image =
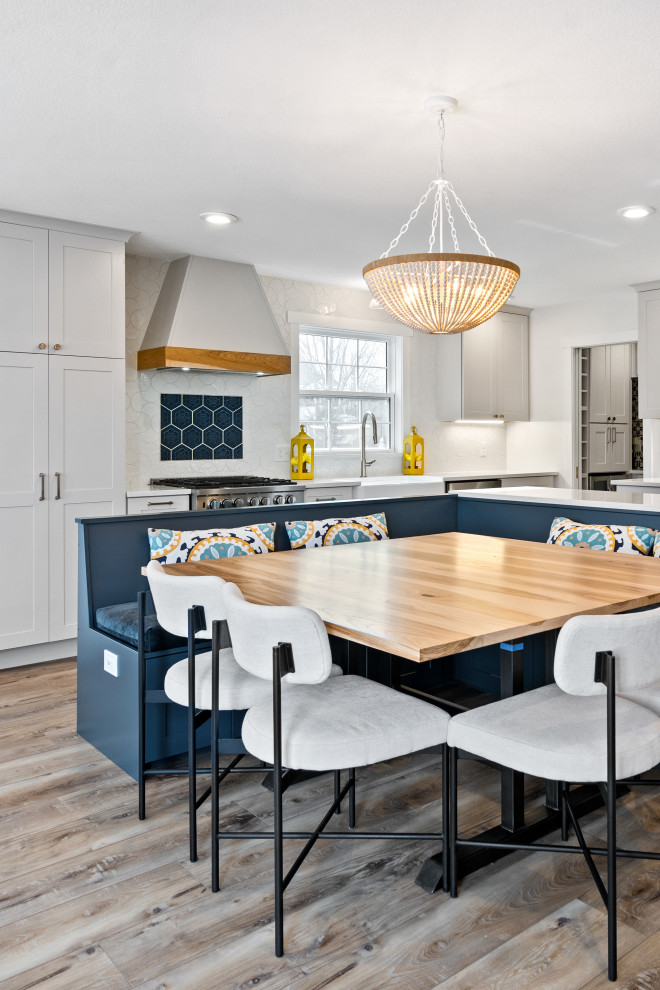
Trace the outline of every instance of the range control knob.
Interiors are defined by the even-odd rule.
[[[286,497],[286,504],[291,504],[295,502],[295,498],[293,495],[289,495],[287,496]]]
[[[280,494],[274,496],[273,502],[274,504],[279,505],[284,503],[284,496]]]
[[[253,496],[248,499],[248,505],[251,506],[255,506],[259,505],[259,498],[255,496]]]
[[[231,508],[233,505],[233,500],[230,498],[223,498],[221,504],[221,508],[225,509],[226,508]]]
[[[268,505],[270,504],[270,500],[268,496],[264,496],[259,499],[259,505]]]
[[[219,500],[215,499],[211,499],[206,503],[202,503],[203,507],[205,504],[207,509],[217,509],[221,508]]]
[[[245,505],[244,499],[242,497],[238,497],[234,499],[232,503],[234,507],[239,507]]]

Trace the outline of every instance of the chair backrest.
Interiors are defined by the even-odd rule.
[[[226,613],[223,592],[227,582],[217,576],[180,576],[167,573],[158,561],[150,561],[146,569],[146,573],[156,612],[157,620],[162,627],[176,636],[188,637],[188,609],[195,605],[204,607],[207,629],[196,633],[196,639],[212,639],[212,621],[226,619]]]
[[[558,686],[567,693],[579,695],[592,695],[606,692],[605,685],[594,682],[595,652],[610,651],[615,655],[615,692],[621,695],[642,689],[660,680],[660,607],[643,612],[614,615],[584,615],[569,619],[560,631],[555,652],[554,673]]]
[[[231,583],[226,583],[224,593],[228,626],[235,658],[245,670],[264,679],[272,679],[273,659],[273,647],[282,642],[291,643],[295,673],[286,675],[285,680],[294,683],[314,684],[326,680],[330,673],[332,662],[328,636],[321,618],[311,609],[294,606],[271,606],[257,605],[246,601],[238,587]]]

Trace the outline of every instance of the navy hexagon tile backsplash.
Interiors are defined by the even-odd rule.
[[[236,396],[196,395],[163,393],[161,397],[161,460],[238,459],[243,458],[243,418],[242,397]]]

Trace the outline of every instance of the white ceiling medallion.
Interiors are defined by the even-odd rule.
[[[508,299],[520,275],[520,269],[515,263],[495,257],[444,173],[444,156],[445,115],[457,109],[457,101],[451,96],[439,95],[426,98],[424,107],[437,116],[439,144],[437,177],[433,180],[389,247],[379,259],[364,266],[363,275],[374,298],[395,318],[414,329],[433,334],[445,334],[462,332],[478,325],[492,317]],[[433,210],[428,252],[388,257],[432,193]],[[450,197],[476,236],[485,253],[476,255],[460,253]],[[446,214],[453,244],[453,252],[444,252],[443,209]],[[437,234],[439,252],[433,253]]]

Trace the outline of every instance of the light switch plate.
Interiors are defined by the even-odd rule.
[[[118,656],[110,651],[104,649],[104,670],[113,676],[118,677]]]

